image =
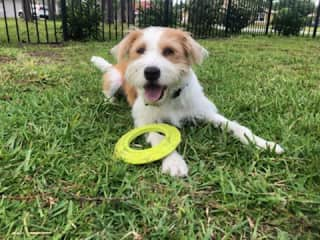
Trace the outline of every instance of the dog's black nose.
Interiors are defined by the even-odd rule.
[[[144,71],[144,75],[147,80],[151,82],[154,82],[158,80],[160,76],[160,70],[159,68],[154,66],[149,66],[151,67],[146,67]]]

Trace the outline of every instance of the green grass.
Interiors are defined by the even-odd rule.
[[[46,21],[42,19],[32,22],[28,22],[28,29],[26,23],[23,19],[19,18],[17,21],[19,33],[20,41],[23,42],[28,42],[28,33],[27,28],[29,31],[29,36],[30,42],[34,43],[38,43],[37,27],[38,27],[39,37],[39,42],[43,43],[47,42],[47,36],[48,38],[48,42],[56,42],[56,39],[58,42],[62,41],[61,21],[57,20],[56,23],[56,34],[55,32],[54,21],[50,20]],[[8,30],[10,41],[14,43],[18,42],[18,36],[16,26],[16,22],[14,18],[8,18],[7,21]],[[4,18],[0,18],[0,42],[7,42],[6,22],[5,22]],[[48,31],[48,37],[46,34],[46,28]],[[47,23],[47,28],[45,27]]]
[[[69,43],[59,46],[23,46],[6,45],[0,48],[0,238],[7,239],[25,238],[110,239],[320,239],[320,116],[319,112],[320,94],[320,46],[317,40],[297,38],[248,38],[200,41],[210,51],[210,57],[196,71],[207,95],[213,100],[224,115],[249,127],[256,133],[268,139],[280,142],[286,149],[286,153],[281,156],[259,151],[251,146],[244,146],[227,134],[206,123],[198,125],[188,125],[182,129],[182,142],[178,148],[189,164],[190,176],[184,179],[174,178],[160,173],[161,162],[140,166],[132,166],[112,159],[113,146],[121,135],[133,128],[130,110],[123,99],[113,105],[104,101],[100,86],[100,73],[88,62],[91,55],[100,55],[112,60],[107,53],[113,43]]]

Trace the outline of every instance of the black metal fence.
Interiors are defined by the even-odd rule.
[[[122,38],[126,31],[133,26],[139,27],[154,26],[166,26],[185,29],[190,32],[197,38],[224,37],[237,34],[268,35],[296,35],[314,37],[320,36],[319,20],[320,16],[320,0],[0,0],[0,42],[54,43],[69,40],[110,40]]]

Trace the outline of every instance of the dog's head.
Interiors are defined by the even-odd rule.
[[[125,75],[127,82],[137,89],[138,93],[142,95],[146,103],[151,104],[161,104],[179,88],[186,84],[184,76],[190,71],[191,65],[196,64],[200,64],[208,52],[194,40],[188,33],[176,29],[157,27],[150,27],[143,30],[136,30],[132,31],[116,46],[111,50],[112,54],[117,58],[118,62],[127,61],[128,65]]]

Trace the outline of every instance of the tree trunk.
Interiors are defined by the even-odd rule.
[[[49,15],[48,13],[49,19],[53,19],[54,15],[56,11],[55,1],[53,0],[48,0],[48,7]]]
[[[133,24],[134,22],[135,6],[133,6],[133,1],[131,0],[128,1],[128,7],[127,5],[128,11],[128,16],[129,14],[128,19],[130,24]]]
[[[106,20],[105,16],[106,10],[105,12],[106,8],[105,0],[101,0],[101,11],[103,15],[103,22],[107,21]]]
[[[30,21],[34,20],[32,18],[31,9],[31,5],[30,0],[24,0],[22,1],[23,9],[24,17],[25,21]]]
[[[113,23],[113,18],[114,20],[113,15],[114,15],[113,12],[114,8],[113,10],[113,1],[111,0],[107,0],[108,17],[108,23],[111,24]]]
[[[126,9],[126,5],[127,5],[125,1],[126,0],[122,0],[120,1],[120,5],[121,11],[120,9],[121,13],[121,22],[124,23],[126,22],[126,13],[127,13]]]

